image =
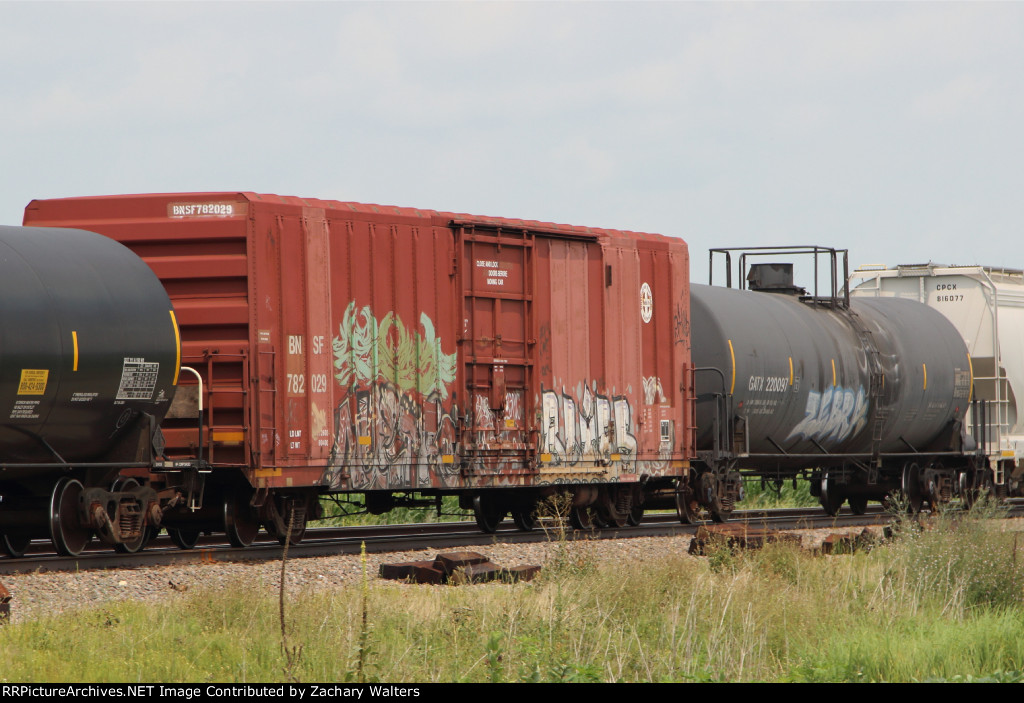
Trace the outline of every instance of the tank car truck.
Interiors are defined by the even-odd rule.
[[[726,286],[691,286],[692,359],[696,370],[698,449],[712,448],[731,457],[738,472],[774,481],[806,477],[826,512],[835,515],[845,501],[855,513],[863,513],[869,500],[882,500],[895,491],[903,492],[913,511],[951,499],[975,457],[976,438],[965,430],[964,420],[972,399],[972,370],[967,348],[957,329],[939,312],[914,300],[892,297],[850,297],[843,284],[848,270],[847,251],[815,246],[711,250],[711,263],[725,257]],[[813,262],[814,291],[794,285],[793,263],[757,262],[797,255]],[[732,288],[732,264],[735,259],[739,286]],[[828,268],[820,273],[818,260],[828,261]]]
[[[177,394],[163,421],[164,457],[143,483],[183,497],[160,521],[183,548],[194,544],[201,531],[224,532],[235,545],[251,544],[261,526],[281,540],[298,540],[326,494],[363,497],[366,509],[377,514],[401,505],[440,505],[441,496],[456,495],[484,531],[492,531],[510,513],[519,529],[532,529],[536,502],[556,492],[569,493],[574,524],[625,524],[659,501],[672,504],[678,483],[686,483],[695,457],[690,341],[688,252],[683,240],[656,235],[414,209],[238,192],[91,197],[33,201],[26,210],[25,224],[91,229],[125,245],[145,261],[167,289],[180,329],[182,371]]]
[[[1024,387],[1024,287],[1024,271],[984,266],[944,266],[930,263],[892,267],[869,266],[856,269],[851,277],[851,294],[856,300],[872,298],[913,300],[939,312],[952,323],[969,349],[974,391],[965,422],[978,442],[981,459],[959,474],[960,489],[968,500],[979,490],[990,489],[1001,496],[1021,496],[1024,473],[1024,413],[1019,412],[1020,395]]]
[[[145,541],[152,525],[160,525],[166,500],[147,482],[132,476],[145,476],[163,449],[159,425],[175,395],[180,351],[174,311],[162,285],[150,269],[125,246],[95,233],[73,229],[0,226],[0,337],[0,549],[13,557],[21,556],[33,538],[49,538],[59,554],[76,555],[95,537],[123,552],[136,551]]]

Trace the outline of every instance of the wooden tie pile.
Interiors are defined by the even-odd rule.
[[[421,584],[464,584],[494,581],[514,582],[532,580],[542,568],[538,565],[524,565],[508,568],[501,567],[491,562],[487,556],[474,552],[465,551],[459,552],[439,553],[434,560],[381,564],[379,574],[382,579],[403,580]]]

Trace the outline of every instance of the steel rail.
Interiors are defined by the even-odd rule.
[[[538,528],[530,532],[519,531],[511,521],[504,521],[495,534],[480,533],[474,522],[428,523],[382,526],[332,527],[307,530],[303,542],[289,547],[289,558],[317,557],[359,553],[365,543],[366,551],[374,553],[479,547],[497,543],[524,543],[554,541],[562,539],[622,539],[644,537],[693,535],[699,527],[717,524],[709,521],[684,526],[673,513],[647,514],[639,527],[599,528],[583,531],[560,527],[550,520],[542,521]],[[48,540],[37,540],[30,546],[30,554],[18,559],[0,558],[0,574],[21,573],[32,571],[77,571],[185,564],[276,560],[282,557],[283,547],[264,533],[260,533],[257,542],[245,549],[228,546],[221,535],[207,537],[193,550],[183,550],[171,545],[167,538],[156,539],[146,550],[130,555],[120,554],[94,543],[92,548],[75,557],[63,557],[52,554]],[[747,525],[758,528],[791,529],[837,528],[888,523],[894,516],[873,505],[865,515],[854,515],[845,508],[836,518],[825,515],[820,508],[781,509],[752,511],[737,511],[726,525]],[[1011,516],[1024,515],[1024,501],[1009,506]]]

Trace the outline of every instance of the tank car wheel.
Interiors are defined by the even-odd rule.
[[[135,539],[129,542],[115,543],[113,546],[114,551],[124,554],[130,554],[139,552],[148,544],[151,534],[150,527],[144,525],[140,535]],[[131,491],[139,487],[138,481],[133,478],[129,478],[125,479],[119,478],[112,484],[111,492]]]
[[[992,472],[987,469],[981,469],[975,474],[974,485],[970,493],[971,497],[971,507],[980,500],[984,500],[995,496],[995,481],[992,477]]]
[[[720,499],[716,498],[711,508],[711,517],[714,522],[719,523],[724,523],[729,520],[733,511],[732,507],[727,507],[722,503]]]
[[[711,518],[714,522],[721,523],[727,522],[733,510],[734,505],[731,500],[725,500],[722,495],[724,488],[721,480],[712,473],[708,472],[701,475],[700,480],[700,489],[702,494],[707,500]]]
[[[512,511],[512,518],[516,526],[520,531],[527,532],[534,530],[537,524],[537,519],[533,510],[528,510],[524,511]]]
[[[864,515],[866,512],[869,500],[866,496],[849,496],[847,500],[852,513],[856,515]]]
[[[259,532],[260,526],[258,516],[249,504],[247,496],[243,493],[230,492],[225,496],[224,505],[224,518],[225,532],[231,545],[237,548],[243,548],[251,545]]]
[[[834,476],[830,475],[829,472],[825,472],[821,480],[821,492],[819,497],[819,501],[826,514],[833,517],[838,514],[844,501],[845,497]]]
[[[167,532],[172,542],[181,549],[188,550],[195,548],[199,540],[202,531],[198,529],[178,528],[172,528],[168,527]]]
[[[923,506],[924,498],[921,488],[920,481],[920,470],[918,465],[914,462],[909,462],[904,466],[902,478],[902,490],[904,498],[907,502],[907,509],[912,514],[917,514],[921,512]]]
[[[700,520],[700,507],[691,488],[687,485],[679,487],[675,495],[677,512],[679,519],[682,524],[694,524]]]
[[[505,518],[506,512],[497,506],[492,498],[485,496],[478,495],[473,498],[473,508],[475,520],[477,525],[481,531],[489,534],[495,532],[500,524]]]
[[[78,556],[92,539],[93,531],[81,525],[79,520],[78,503],[84,488],[81,482],[68,476],[58,481],[51,495],[49,519],[50,536],[56,550],[61,556]]]
[[[0,549],[11,558],[19,558],[23,557],[32,539],[30,536],[4,534],[0,536]]]

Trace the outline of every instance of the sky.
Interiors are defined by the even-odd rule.
[[[659,233],[684,238],[689,244],[694,281],[706,282],[709,247],[815,244],[849,249],[851,266],[927,262],[1024,267],[1024,3],[574,2],[319,2],[25,3],[0,1],[0,224],[20,224],[24,207],[34,198],[146,192],[247,191],[376,203]]]

